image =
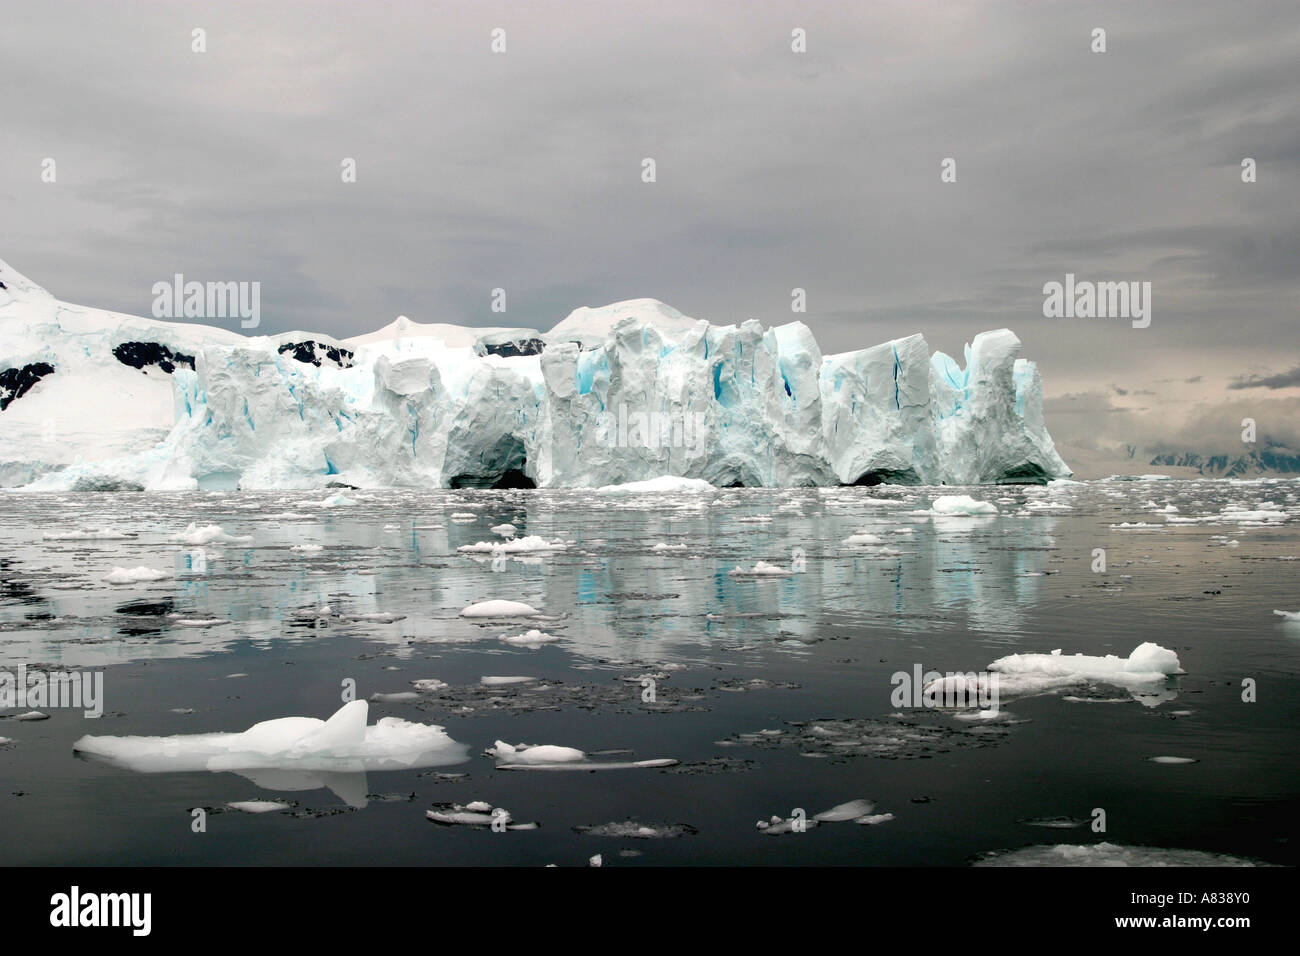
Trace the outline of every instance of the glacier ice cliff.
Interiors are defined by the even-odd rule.
[[[981,333],[966,348],[963,363],[930,348],[919,334],[852,352],[823,356],[809,328],[800,321],[766,329],[755,321],[716,327],[649,298],[577,310],[549,331],[414,323],[404,317],[370,334],[343,340],[308,332],[246,337],[232,330],[130,316],[65,304],[0,261],[0,486],[50,490],[154,490],[355,487],[597,487],[672,475],[746,487],[880,483],[969,484],[1047,480],[1070,475],[1044,425],[1040,374],[1009,329]]]

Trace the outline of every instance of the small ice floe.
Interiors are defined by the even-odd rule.
[[[601,854],[597,854],[590,857],[588,861],[589,867],[598,868],[603,866],[603,857]]]
[[[944,495],[934,499],[930,509],[911,512],[916,515],[943,516],[981,516],[998,514],[998,509],[996,505],[990,502],[977,500],[967,495]]]
[[[435,693],[445,689],[449,686],[446,682],[438,679],[418,679],[410,682],[417,692],[424,694]]]
[[[485,801],[473,801],[464,805],[451,803],[435,805],[434,809],[426,811],[426,817],[433,822],[447,826],[491,827],[494,822],[508,830],[532,830],[540,828],[537,822],[515,823],[511,814],[505,808],[493,807]]]
[[[1026,508],[1030,511],[1066,511],[1073,510],[1072,507],[1063,503],[1047,500],[1034,500],[1027,503]]]
[[[854,819],[853,822],[860,825],[878,825],[895,820],[894,814],[888,812],[880,814],[867,814]]]
[[[4,737],[0,737],[0,746],[4,746],[14,742],[13,741],[12,738]]]
[[[512,538],[504,541],[482,542],[460,546],[457,551],[464,553],[517,554],[528,553],[547,553],[567,549],[567,543],[559,540],[551,541],[536,535],[530,535],[523,538]]]
[[[839,822],[853,820],[872,814],[875,809],[875,802],[864,799],[855,799],[821,812],[814,815],[813,819],[822,822]]]
[[[493,533],[505,538],[513,538],[517,535],[517,530],[516,526],[510,523],[505,523],[492,526],[489,530]]]
[[[414,691],[402,691],[404,692],[384,693],[375,693],[369,696],[370,702],[391,703],[399,703],[415,701],[419,699],[419,694]]]
[[[1111,529],[1122,530],[1162,530],[1164,526],[1146,522],[1127,522],[1127,521],[1109,525]]]
[[[340,492],[326,498],[317,502],[317,506],[324,508],[344,507],[348,506],[355,505],[356,501]]]
[[[176,617],[171,620],[172,625],[177,627],[206,628],[231,623],[227,620],[214,618],[188,618]]]
[[[285,769],[350,772],[421,768],[461,763],[468,759],[468,746],[452,740],[440,726],[419,724],[391,717],[382,718],[374,726],[367,726],[369,709],[366,701],[352,701],[345,704],[327,720],[305,717],[287,717],[260,722],[243,732],[152,737],[144,736],[83,736],[73,744],[74,752],[102,759],[113,765],[141,772],[241,771],[263,769]]]
[[[1127,846],[1103,842],[1091,845],[1070,845],[1066,844],[1031,846],[1016,850],[993,852],[973,864],[977,867],[1243,867],[1265,866],[1269,864],[1244,858],[1193,850]]]
[[[545,644],[554,642],[559,640],[559,638],[536,629],[531,629],[518,635],[504,636],[500,640],[513,645],[534,648],[538,648]]]
[[[508,686],[536,682],[538,678],[530,676],[484,676],[480,678],[480,684],[484,686]]]
[[[996,682],[998,695],[1003,698],[1043,693],[1059,688],[1093,682],[1123,687],[1138,696],[1139,701],[1146,702],[1140,693],[1144,688],[1162,684],[1171,676],[1185,673],[1175,652],[1150,642],[1139,645],[1126,659],[1117,656],[1063,655],[1058,648],[1049,654],[1014,654],[996,660],[986,667]],[[961,691],[967,675],[958,674],[927,683],[923,692],[941,695],[952,685],[954,691]]]
[[[880,546],[884,544],[884,539],[874,533],[857,532],[842,540],[841,544],[846,547]]]
[[[498,740],[493,748],[487,749],[486,754],[497,759],[497,769],[508,770],[610,770],[666,767],[676,765],[678,760],[665,758],[637,761],[593,761],[585,752],[575,748],[553,745],[535,745],[521,744],[513,746]]]
[[[1300,622],[1300,611],[1288,611],[1274,609],[1273,614],[1280,617],[1289,622]]]
[[[181,715],[189,715],[195,713],[194,708],[172,708],[169,712]]]
[[[74,531],[62,532],[43,532],[42,539],[46,541],[72,541],[95,540],[123,540],[136,537],[136,534],[123,532],[108,528],[97,529],[87,528]]]
[[[125,585],[152,582],[171,577],[170,573],[143,566],[132,568],[115,567],[101,579],[105,582],[114,585]]]
[[[506,600],[488,600],[473,604],[463,609],[460,613],[460,617],[475,618],[494,618],[498,619],[525,618],[539,616],[542,612],[525,603]]]
[[[225,675],[226,679],[231,679],[246,678],[249,676],[247,673],[239,672]]]
[[[810,819],[803,817],[793,816],[789,818],[783,818],[775,814],[768,821],[759,820],[755,827],[766,835],[780,835],[812,829],[819,825],[819,821],[814,818]]]
[[[306,544],[294,545],[290,547],[290,551],[295,552],[313,554],[323,552],[324,546],[317,544],[308,543]]]
[[[191,522],[184,531],[172,535],[172,540],[193,546],[199,546],[217,542],[224,543],[248,543],[254,541],[252,536],[238,536],[227,534],[218,524],[212,524],[200,526],[195,522]]]
[[[683,543],[677,543],[671,544],[663,542],[657,542],[652,546],[651,550],[655,552],[673,552],[686,551],[689,547]]]
[[[782,577],[791,575],[795,572],[761,560],[756,562],[752,569],[747,569],[740,566],[735,567],[729,572],[729,576],[736,577]]]
[[[471,512],[457,512],[450,515],[451,520],[461,522],[475,521],[478,520],[479,516]]]
[[[39,711],[33,710],[17,715],[14,719],[21,721],[37,721],[49,719],[49,715]]]
[[[296,620],[303,621],[309,621],[326,620],[333,616],[333,611],[332,606],[328,604],[324,604],[313,608],[309,607],[296,610],[293,615]]]
[[[660,493],[702,493],[716,490],[712,484],[704,480],[665,475],[651,479],[598,487],[595,493],[601,495],[618,495]]]
[[[246,801],[227,802],[227,806],[233,809],[249,813],[264,813],[290,809],[291,804],[275,801],[262,801],[252,800]]]
[[[389,612],[368,612],[366,613],[345,613],[339,615],[341,621],[348,622],[381,623],[386,624],[393,623],[405,619],[406,615]]]
[[[1195,758],[1191,758],[1175,756],[1156,756],[1147,758],[1151,762],[1161,764],[1188,764],[1198,762]]]
[[[1031,818],[1016,821],[1023,825],[1054,829],[1062,829],[1077,828],[1088,823],[1086,819],[1064,816]]]
[[[591,836],[636,839],[668,839],[698,834],[697,828],[686,824],[652,824],[633,821],[624,821],[596,825],[576,826],[572,829],[578,833]]]
[[[770,516],[764,515],[755,515],[753,516],[743,516],[736,519],[737,523],[752,523],[756,524],[765,523],[769,523],[773,520]]]

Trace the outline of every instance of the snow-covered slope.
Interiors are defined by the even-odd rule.
[[[858,351],[823,357],[809,329],[799,321],[767,330],[756,322],[716,327],[649,298],[577,310],[547,333],[396,321],[370,334],[342,340],[306,331],[250,338],[228,329],[136,317],[64,304],[0,260],[0,486],[55,490],[316,488],[328,485],[442,487],[515,482],[543,487],[597,487],[676,474],[720,485],[769,486],[889,482],[975,483],[1068,476],[1043,423],[1041,382],[1034,364],[1019,358],[1020,341],[1008,330],[982,333],[967,347],[964,368],[916,335]]]

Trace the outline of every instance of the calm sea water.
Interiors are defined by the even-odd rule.
[[[20,721],[0,712],[0,861],[9,864],[400,864],[581,865],[598,852],[606,865],[766,864],[963,865],[991,852],[1051,842],[1185,848],[1296,865],[1300,629],[1271,612],[1300,609],[1300,482],[1109,481],[1038,488],[729,490],[703,495],[604,497],[588,492],[343,492],[347,501],[323,507],[324,493],[4,495],[0,509],[0,666],[103,671],[105,715],[48,707],[49,720]],[[370,714],[441,725],[471,753],[460,765],[356,774],[141,773],[73,755],[83,734],[154,736],[239,731],[270,717],[331,715],[349,678],[361,695],[402,692],[430,677],[450,686],[411,702],[371,703]],[[1127,654],[1145,640],[1176,650],[1185,672],[1142,701],[1123,689],[1094,684],[1003,703],[1009,719],[973,722],[936,710],[899,711],[890,698],[895,672],[978,670],[1008,653]],[[676,767],[595,772],[503,772],[483,750],[498,740],[579,747],[600,760],[677,759]],[[820,811],[859,797],[895,819],[872,826],[841,822],[775,837],[755,829],[756,820]],[[481,799],[541,828],[503,833],[430,823],[427,808]],[[495,561],[457,548],[499,538],[489,528],[504,522],[567,546],[549,554]],[[471,602],[497,598],[527,602],[547,615],[536,623],[475,623],[458,615]],[[995,518],[922,515],[937,494],[968,493],[998,505]],[[587,834],[576,829],[629,820],[684,826],[674,838],[640,839]],[[175,537],[192,522],[252,540],[191,545]],[[166,570],[160,581],[116,587],[102,580],[114,567]],[[761,560],[803,572],[757,579],[728,573]],[[123,540],[46,540],[88,526],[132,534]],[[224,808],[238,800],[283,800],[288,811],[252,815]],[[536,649],[502,641],[534,626],[560,639]],[[841,544],[856,531],[880,535],[887,550]],[[485,688],[487,675],[534,677],[530,683]],[[209,808],[206,833],[191,831],[193,807]],[[1277,507],[1278,518],[1254,524],[1241,513]],[[1047,817],[1086,821],[1075,828],[1033,825]],[[1105,810],[1106,832],[1088,826],[1095,808]],[[1151,756],[1190,757],[1190,764],[1155,764]],[[217,626],[188,628],[177,621],[216,618]],[[391,624],[347,616],[403,615]],[[1258,699],[1242,701],[1246,678]]]

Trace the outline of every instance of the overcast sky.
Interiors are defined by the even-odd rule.
[[[416,320],[548,328],[574,308],[651,295],[712,323],[807,321],[828,353],[917,332],[953,355],[979,330],[1010,326],[1045,375],[1049,426],[1068,461],[1132,444],[1240,451],[1240,417],[1256,416],[1261,433],[1300,447],[1300,3],[888,3],[668,2],[69,3],[7,2],[0,38],[0,257],[64,300],[147,315],[159,279],[260,281],[264,332],[311,328],[346,337],[406,316]],[[1078,279],[1151,281],[1154,301],[1149,329],[1120,320],[1043,318],[1044,282]],[[807,314],[790,313],[792,288],[807,290]],[[507,314],[490,312],[492,289],[507,290]],[[940,162],[956,159],[956,183],[940,182]],[[1242,158],[1256,160],[1258,182],[1242,183]],[[41,182],[42,159],[56,159],[57,182]],[[354,157],[358,181],[343,183],[340,163]],[[492,53],[490,32],[505,29],[506,53]],[[793,29],[806,30],[807,53],[791,51]],[[1095,27],[1106,29],[1106,53],[1091,52]],[[655,159],[657,182],[642,182],[643,158]],[[205,29],[207,52],[191,51],[193,29]]]

